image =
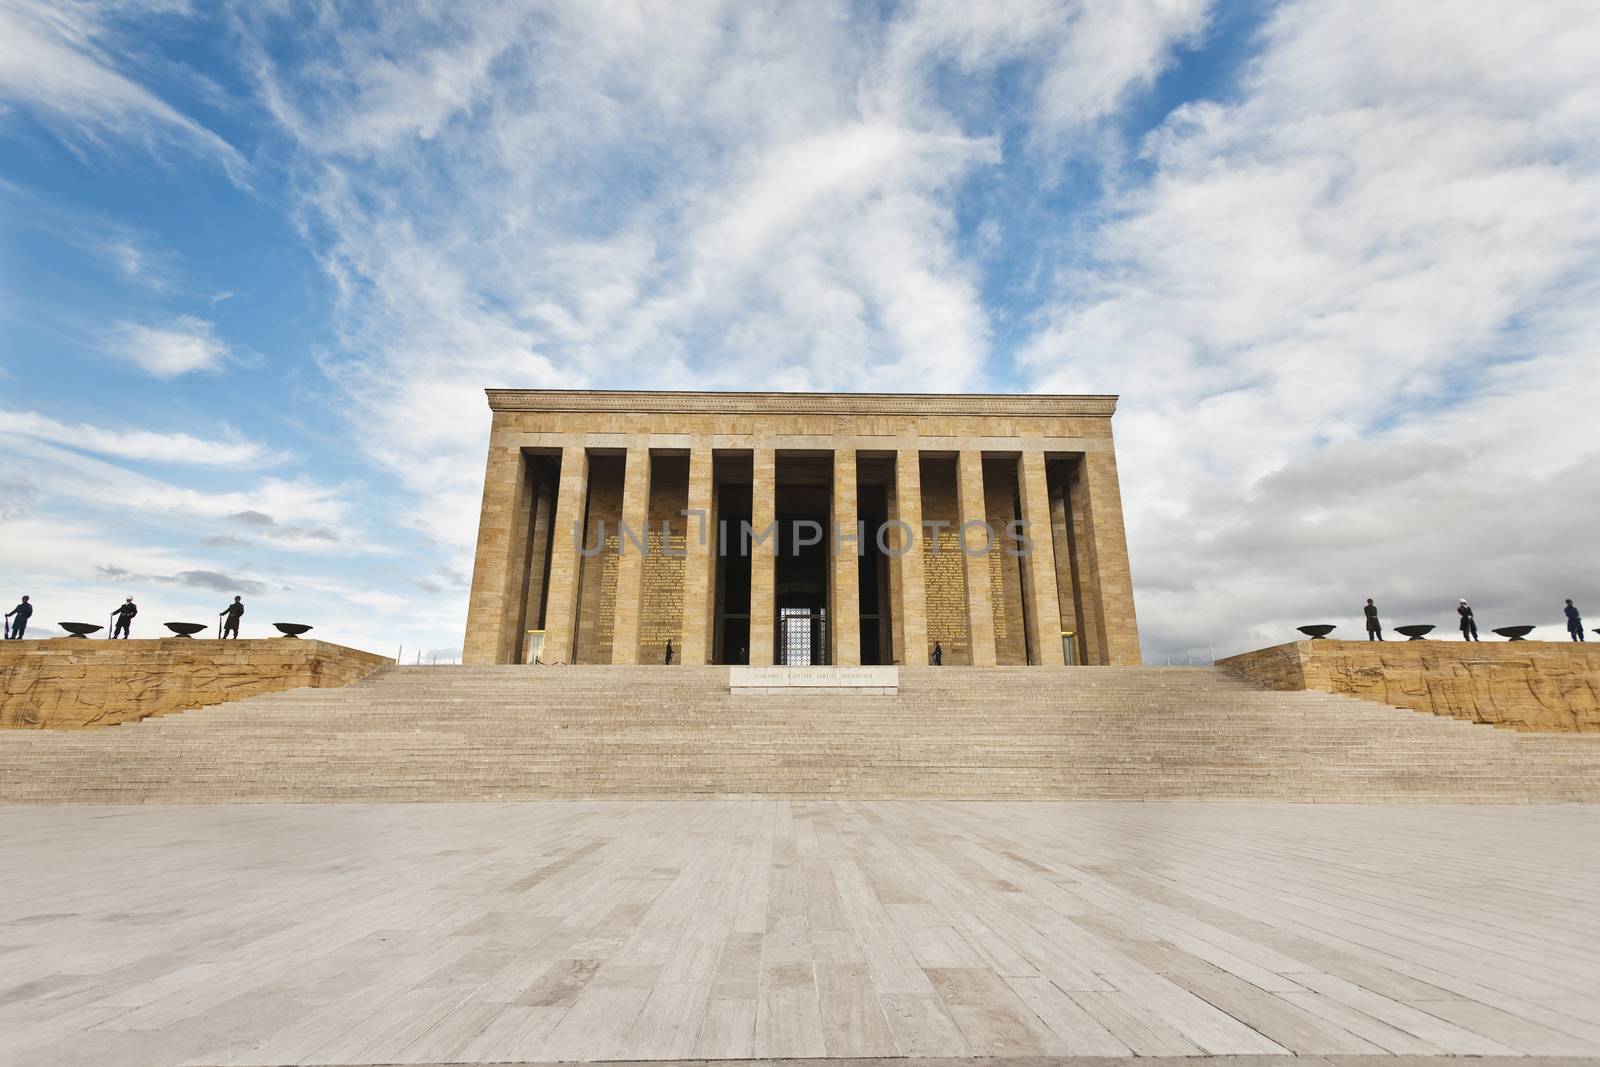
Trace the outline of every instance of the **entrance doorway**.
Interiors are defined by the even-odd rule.
[[[828,631],[826,608],[819,606],[807,607],[785,607],[779,610],[779,664],[792,666],[822,665],[829,662],[827,643]]]
[[[777,456],[775,498],[777,525],[774,584],[776,614],[774,660],[781,665],[799,666],[824,665],[833,662],[830,601],[831,554],[829,533],[833,468],[831,456],[784,453]]]
[[[824,665],[833,661],[829,632],[828,590],[830,557],[826,539],[826,512],[822,516],[780,517],[778,524],[775,583],[776,619],[775,661],[781,665]]]

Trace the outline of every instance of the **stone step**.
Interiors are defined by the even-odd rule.
[[[337,800],[387,801],[607,797],[827,797],[981,799],[1600,800],[1600,736],[1519,734],[1326,694],[1270,692],[1211,668],[902,669],[898,694],[835,692],[729,693],[726,668],[649,667],[388,668],[343,689],[292,690],[96,731],[7,731],[0,734],[0,801],[86,803]]]

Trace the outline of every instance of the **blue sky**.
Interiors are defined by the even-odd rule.
[[[207,617],[240,590],[255,621],[311,621],[330,640],[449,657],[459,648],[487,425],[482,386],[1013,390],[1122,393],[1117,429],[1140,618],[1149,659],[1233,650],[1283,638],[1301,621],[1356,623],[1361,598],[1375,595],[1393,622],[1446,621],[1456,596],[1471,596],[1488,622],[1558,623],[1561,597],[1599,602],[1592,545],[1600,250],[1600,14],[1591,3],[1208,3],[1203,0],[773,5],[744,3],[192,4],[175,0],[0,0],[0,526],[0,584],[35,596],[41,632],[57,619],[96,619],[133,593],[149,622]]]

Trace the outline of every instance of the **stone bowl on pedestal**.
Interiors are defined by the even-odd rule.
[[[182,622],[165,622],[164,626],[175,635],[182,638],[191,638],[196,634],[207,630],[207,624]]]
[[[1436,628],[1434,624],[1411,624],[1396,627],[1395,631],[1413,641],[1424,640],[1426,635]]]
[[[1329,633],[1336,629],[1336,625],[1330,624],[1317,624],[1297,627],[1298,631],[1313,639],[1325,639]]]
[[[1525,640],[1526,636],[1536,628],[1532,625],[1517,625],[1492,629],[1492,632],[1506,638],[1511,641],[1520,641]]]
[[[273,623],[273,625],[284,637],[291,638],[296,638],[312,629],[312,625],[293,623]]]
[[[103,629],[102,625],[77,622],[58,622],[58,626],[67,632],[70,638],[87,639],[87,635]]]

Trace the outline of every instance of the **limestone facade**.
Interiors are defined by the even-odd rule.
[[[1139,646],[1111,428],[1115,396],[645,392],[488,390],[493,417],[464,653],[465,663],[662,663],[670,640],[676,663],[923,665],[937,643],[948,665],[1138,664]]]
[[[1273,690],[1318,690],[1511,729],[1544,732],[1600,732],[1600,645],[1532,641],[1500,642],[1300,640],[1219,660],[1217,664]]]
[[[176,639],[99,641],[64,639],[7,642],[0,646],[0,727],[69,729],[108,726],[287,689],[305,687],[341,687],[394,663],[392,659],[321,641],[290,639]]]

